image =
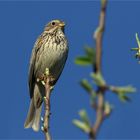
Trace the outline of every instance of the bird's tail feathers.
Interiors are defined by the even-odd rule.
[[[42,106],[41,104],[39,108],[36,108],[36,109],[33,122],[32,127],[33,130],[35,131],[39,131],[40,126],[40,122],[41,114]]]
[[[40,124],[40,120],[41,114],[42,106],[41,104],[39,108],[35,108],[33,98],[31,100],[29,109],[28,114],[26,120],[24,124],[24,128],[31,128],[31,126],[34,131],[39,131]]]
[[[30,102],[30,104],[28,112],[27,117],[24,124],[24,128],[28,128],[32,127],[33,122],[34,120],[35,112],[35,108],[33,98],[32,98]]]

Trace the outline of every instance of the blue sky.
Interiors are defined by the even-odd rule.
[[[64,2],[64,1],[58,2],[32,1],[28,2],[20,1],[18,2],[14,1],[4,2],[0,2],[0,19],[1,17],[0,25],[0,65],[1,63],[0,73],[1,81],[0,79],[1,90],[0,107],[1,113],[0,118],[0,138],[2,139],[6,138],[13,139],[44,139],[43,133],[34,133],[31,129],[25,130],[23,126],[26,116],[29,104],[29,98],[27,78],[29,61],[32,48],[37,37],[42,32],[44,27],[47,22],[53,19],[60,19],[65,21],[67,25],[66,28],[66,33],[69,43],[69,56],[64,71],[56,85],[51,98],[51,110],[52,114],[51,119],[51,133],[54,139],[87,139],[86,135],[72,125],[72,121],[74,118],[78,118],[78,110],[85,108],[90,116],[91,121],[95,119],[95,113],[90,107],[89,102],[89,98],[86,92],[80,87],[78,83],[80,79],[88,77],[92,69],[91,67],[83,68],[74,64],[74,59],[76,56],[84,53],[83,46],[86,45],[94,46],[95,44],[92,38],[92,35],[98,24],[98,20],[100,8],[100,2],[98,1],[79,2],[71,1]],[[140,37],[140,20],[139,16],[140,10],[140,2],[136,1],[109,1],[107,10],[106,27],[103,43],[103,73],[107,83],[115,85],[122,85],[120,86],[131,84],[137,88],[136,94],[132,95],[132,102],[124,104],[120,102],[116,96],[110,92],[106,94],[106,99],[114,105],[114,110],[109,119],[105,120],[98,135],[98,139],[140,139],[140,112],[139,108],[140,104],[140,77],[139,79],[140,66],[134,58],[134,53],[130,51],[130,48],[138,46],[135,39],[135,33],[138,32]]]

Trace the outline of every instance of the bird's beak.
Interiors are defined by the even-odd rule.
[[[63,22],[59,23],[60,28],[61,27],[64,27],[66,25],[64,24],[66,23]]]

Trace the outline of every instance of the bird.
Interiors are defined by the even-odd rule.
[[[41,34],[37,39],[32,50],[29,66],[28,82],[29,86],[30,100],[30,104],[28,112],[27,117],[24,124],[24,128],[31,128],[35,131],[39,131],[40,126],[41,110],[42,110],[43,98],[45,95],[45,89],[44,85],[40,82],[38,82],[38,78],[42,77],[47,67],[49,70],[50,75],[53,77],[53,81],[50,84],[55,85],[60,76],[62,72],[68,56],[68,50],[69,52],[68,46],[68,42],[64,32],[65,24],[63,21],[56,19],[55,20],[51,20],[45,27],[43,32]]]

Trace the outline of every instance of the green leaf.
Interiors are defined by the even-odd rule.
[[[128,102],[129,101],[130,103],[131,100],[128,96],[120,94],[119,93],[119,97],[120,101],[124,102]]]
[[[130,101],[131,100],[126,94],[132,93],[136,92],[136,88],[135,88],[130,85],[126,86],[120,87],[110,86],[109,85],[109,90],[110,90],[115,93],[118,94],[119,99],[123,102]]]
[[[113,92],[117,93],[118,94],[123,94],[132,93],[136,92],[136,88],[132,87],[134,86],[129,85],[127,86],[117,87],[113,86],[109,86],[109,89]]]
[[[87,125],[90,127],[90,121],[88,116],[86,110],[80,110],[79,112],[79,116],[80,116],[82,121]]]
[[[85,46],[87,47],[85,47],[85,51],[87,55],[87,56],[92,57],[94,57],[95,53],[95,49],[92,47]]]
[[[135,88],[130,85],[124,87],[120,87],[119,89],[119,92],[124,93],[132,93],[136,92],[136,88]]]
[[[93,92],[92,91],[92,87],[89,82],[85,79],[83,79],[82,81],[81,79],[80,85],[89,93]]]
[[[136,32],[136,40],[138,44],[139,49],[140,47],[140,41],[138,37],[138,34]]]
[[[101,74],[102,73],[91,73],[91,77],[93,78],[96,85],[99,86],[105,86],[106,83]]]
[[[136,60],[137,59],[140,59],[140,53],[137,52],[135,55]]]
[[[109,117],[112,111],[113,107],[112,105],[111,105],[107,102],[105,102],[104,106],[104,110],[105,116]]]
[[[73,122],[74,125],[86,133],[89,133],[90,131],[90,127],[85,123],[81,121],[74,119]]]
[[[132,51],[138,51],[140,49],[138,48],[131,48]]]
[[[118,89],[119,93],[121,94],[132,93],[136,92],[136,88],[135,88],[130,85],[122,87],[120,87]]]
[[[140,41],[138,37],[138,34],[136,32],[136,39],[138,46],[138,48],[131,48],[132,51],[137,51],[135,55],[136,59],[139,59],[140,60]],[[139,61],[139,62],[140,62],[140,61]]]
[[[94,63],[95,65],[95,59],[96,55],[95,50],[93,47],[90,47],[86,46],[85,49],[86,56],[89,58],[93,65]]]
[[[87,65],[91,65],[92,63],[92,66],[95,62],[95,49],[87,46],[85,48],[85,56],[79,56],[75,59],[75,63],[79,65],[86,66]]]
[[[80,56],[75,59],[75,63],[78,65],[80,65],[84,66],[92,64],[91,60],[89,60],[91,59],[86,56]]]
[[[95,59],[96,51],[95,53],[95,48],[86,46],[85,48],[85,52],[88,57],[93,59],[94,57]]]
[[[92,91],[90,101],[91,104],[94,104],[96,100],[96,99],[97,95],[96,97],[97,93],[94,91]]]
[[[101,0],[101,6],[104,6],[106,4],[107,0]]]

